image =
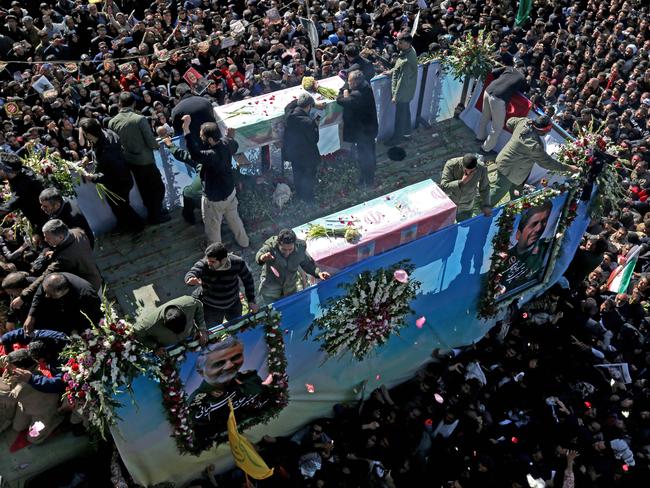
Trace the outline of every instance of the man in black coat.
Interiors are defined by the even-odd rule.
[[[318,117],[314,120],[310,116],[310,110],[314,107],[315,101],[308,93],[302,93],[296,101],[290,103],[285,109],[287,116],[282,148],[283,154],[283,159],[291,162],[293,173],[295,190],[297,198],[308,201],[313,201],[317,167],[321,161],[318,145],[319,138]]]
[[[97,292],[89,282],[71,273],[61,272],[48,275],[35,293],[28,316],[24,324],[25,333],[29,335],[35,328],[55,330],[69,335],[74,331],[81,332],[90,327],[91,323],[97,324],[103,315],[101,309],[101,300]]]
[[[375,69],[372,62],[362,57],[356,44],[353,43],[346,46],[345,50],[345,54],[349,64],[350,65],[349,72],[356,70],[360,70],[368,83],[369,83],[375,75]]]
[[[182,119],[184,115],[190,115],[191,119],[190,128],[190,133],[197,143],[200,143],[199,132],[202,125],[206,122],[211,122],[216,123],[214,108],[211,102],[206,98],[199,96],[192,95],[191,89],[186,83],[181,83],[176,88],[176,95],[180,98],[180,102],[172,109],[171,116],[171,121],[176,135],[183,134],[183,123]]]
[[[183,131],[188,151],[174,145],[168,137],[164,141],[174,157],[195,167],[200,166],[199,176],[201,180],[202,190],[201,208],[206,238],[209,244],[218,242],[222,242],[221,235],[221,222],[225,218],[239,246],[245,249],[249,244],[249,240],[242,221],[238,213],[238,203],[232,170],[232,156],[237,152],[238,144],[234,139],[235,133],[234,129],[229,128],[224,138],[215,122],[207,122],[201,125],[199,136],[203,145],[200,146],[190,132],[192,120],[191,116],[186,114],[183,118]]]
[[[44,190],[43,180],[30,169],[22,166],[17,156],[7,153],[0,153],[0,180],[7,180],[12,193],[12,197],[0,206],[0,215],[19,210],[29,221],[35,232],[40,235],[40,230],[47,219],[45,215],[41,210],[39,202],[39,195]]]
[[[123,150],[118,135],[109,129],[103,129],[96,119],[85,118],[80,121],[80,125],[84,138],[91,143],[93,149],[90,154],[95,164],[94,173],[85,172],[82,176],[89,181],[103,184],[110,193],[104,196],[117,220],[117,227],[123,231],[138,232],[144,228],[144,222],[131,206],[129,202],[129,193],[133,186],[133,179],[127,162],[123,155]]]
[[[361,70],[353,70],[348,75],[348,84],[341,88],[337,101],[343,108],[343,140],[355,144],[360,175],[359,180],[360,185],[372,186],[374,182],[374,177],[376,165],[375,139],[378,132],[378,125],[375,101],[373,91]]]
[[[69,229],[78,228],[84,231],[89,241],[91,248],[94,248],[94,234],[86,218],[77,205],[77,204],[62,196],[60,192],[57,188],[52,187],[44,189],[39,196],[39,201],[42,209],[49,219],[58,219],[65,223]]]

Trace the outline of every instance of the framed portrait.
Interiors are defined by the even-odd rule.
[[[566,199],[560,198],[546,200],[542,204],[528,208],[516,217],[514,223],[507,254],[507,268],[502,274],[501,285],[503,285],[502,292],[495,299],[499,301],[521,292],[540,282],[543,278],[554,246],[556,232]]]
[[[227,441],[227,422],[230,411],[228,403],[232,402],[240,431],[268,421],[277,415],[288,404],[288,386],[283,336],[279,326],[280,316],[271,309],[265,309],[253,317],[249,317],[213,335],[209,343],[195,351],[186,351],[183,360],[177,368],[185,408],[173,410],[184,412],[192,435],[191,449],[186,449],[196,454]]]

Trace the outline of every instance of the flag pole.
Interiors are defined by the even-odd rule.
[[[307,37],[310,41],[313,62],[314,64],[314,70],[318,69],[317,68],[316,51],[316,46],[313,45],[313,43],[310,38],[309,33],[308,33]],[[311,12],[310,7],[309,0],[305,0],[306,11],[308,20],[312,23],[311,16]]]

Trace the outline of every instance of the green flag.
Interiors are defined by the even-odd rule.
[[[519,0],[517,15],[515,21],[515,26],[520,26],[524,24],[529,18],[532,7],[532,0]]]

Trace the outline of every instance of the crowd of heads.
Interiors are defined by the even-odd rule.
[[[405,35],[414,25],[416,14],[420,11],[419,26],[412,40],[417,52],[444,56],[454,40],[484,28],[491,32],[505,63],[509,60],[526,73],[532,103],[552,117],[562,127],[572,132],[582,127],[604,125],[605,134],[645,160],[649,141],[650,77],[647,7],[637,0],[607,2],[555,0],[535,7],[529,20],[520,27],[514,26],[516,2],[444,0],[440,5],[421,10],[416,2],[344,1],[323,0],[306,3],[269,0],[241,0],[228,3],[208,0],[138,2],[109,0],[99,3],[53,0],[42,2],[13,2],[0,13],[1,93],[5,110],[0,117],[0,147],[16,153],[28,143],[59,149],[68,158],[77,160],[84,156],[76,131],[82,118],[94,119],[103,124],[127,102],[119,93],[131,92],[130,104],[149,118],[153,127],[171,131],[170,111],[183,95],[194,90],[218,105],[300,84],[302,76],[330,77],[350,68],[359,54],[374,63],[377,74],[391,66]],[[313,20],[319,44],[311,46],[308,26],[299,19]]]

